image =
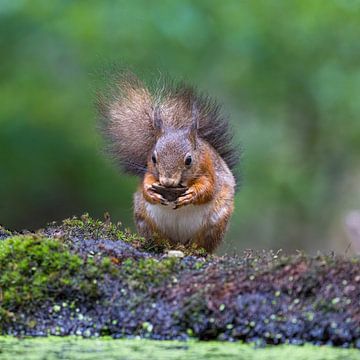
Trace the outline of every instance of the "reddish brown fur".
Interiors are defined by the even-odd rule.
[[[204,248],[207,252],[212,253],[219,245],[226,231],[228,223],[234,208],[232,201],[229,207],[227,203],[230,199],[232,190],[227,187],[221,188],[221,190],[215,201],[213,212],[218,212],[226,206],[227,210],[218,222],[212,226],[205,227],[196,237],[194,240],[194,244],[200,248]]]
[[[194,199],[192,203],[195,204],[202,204],[206,203],[212,199],[214,194],[215,172],[211,157],[208,153],[204,153],[202,157],[201,156],[200,173],[203,174],[199,178],[195,178],[189,182],[190,189],[194,189],[193,190],[195,194]]]
[[[134,210],[134,215],[137,228],[139,234],[147,239],[156,238],[161,237],[159,238],[165,239],[167,238],[150,218],[147,214],[145,207],[144,197],[140,195],[142,192],[142,188],[140,186],[138,191],[135,195],[135,203],[137,204],[138,208]],[[138,201],[137,199],[138,196]]]
[[[115,88],[116,93],[108,100],[100,99],[99,104],[103,115],[106,120],[105,131],[112,144],[112,152],[127,171],[143,175],[142,183],[134,198],[134,209],[135,219],[139,233],[146,238],[155,238],[159,236],[173,243],[179,241],[205,248],[208,252],[213,252],[223,238],[228,222],[233,210],[233,201],[235,189],[235,179],[230,169],[235,163],[236,153],[230,144],[230,135],[227,128],[227,122],[219,115],[218,106],[209,98],[195,94],[193,89],[182,85],[178,87],[161,90],[159,94],[152,95],[140,80],[132,75],[122,76]],[[171,217],[172,225],[181,220],[186,222],[188,210],[184,211],[176,210],[182,208],[187,209],[188,205],[199,206],[199,216],[194,220],[196,225],[190,234],[191,238],[179,239],[180,234],[171,235],[175,231],[180,231],[177,226],[165,225],[161,222],[169,220],[156,218],[158,211],[152,210],[145,204],[151,204],[162,207],[167,206],[168,212],[159,216]],[[153,186],[154,184],[169,187],[183,186],[187,191],[171,204],[159,194]],[[188,157],[192,158],[190,164],[185,163]],[[177,218],[177,214],[181,214],[182,218]],[[193,220],[193,212],[189,220]]]
[[[180,197],[175,203],[177,208],[186,206],[190,204],[197,206],[211,204],[211,216],[207,219],[205,224],[194,237],[188,240],[186,244],[204,249],[209,252],[213,252],[221,242],[224,235],[233,210],[234,185],[231,180],[232,176],[224,163],[208,144],[198,144],[198,166],[194,168],[187,184],[188,190],[185,195]],[[147,202],[161,206],[167,205],[168,207],[173,206],[151,189],[151,185],[159,183],[157,177],[152,173],[149,172],[145,174],[143,181],[139,190],[135,196],[135,217],[139,233],[146,238],[152,238],[159,236],[167,240],[171,243],[177,243],[170,236],[157,227],[154,222],[147,213],[145,203]],[[155,172],[155,166],[149,163],[149,169]]]

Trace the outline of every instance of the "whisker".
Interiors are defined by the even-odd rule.
[[[138,170],[142,173],[144,173],[148,172],[155,176],[155,172],[149,169],[148,168],[148,167],[137,163],[133,161],[128,160],[124,160],[123,163],[128,166],[132,168],[133,169]]]

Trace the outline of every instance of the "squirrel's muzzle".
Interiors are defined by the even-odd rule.
[[[178,186],[180,181],[177,179],[166,177],[164,177],[160,176],[159,181],[162,186],[169,187],[174,187]]]

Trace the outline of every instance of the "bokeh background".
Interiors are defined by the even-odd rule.
[[[121,220],[126,226],[133,227],[131,206],[132,194],[137,185],[137,179],[120,175],[116,167],[102,154],[103,142],[96,129],[95,90],[104,85],[103,72],[115,64],[128,65],[146,78],[163,71],[179,78],[185,78],[219,99],[230,116],[237,140],[241,142],[243,149],[242,167],[243,181],[236,199],[236,209],[227,238],[219,253],[239,252],[247,248],[317,251],[334,250],[343,254],[349,245],[343,221],[349,211],[360,206],[360,2],[353,0],[325,0],[189,1],[138,1],[0,0],[0,223],[10,229],[36,229],[51,221],[87,212],[99,218],[108,210],[114,220]]]

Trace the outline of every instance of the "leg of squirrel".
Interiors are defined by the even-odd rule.
[[[228,187],[224,187],[221,191],[220,195],[215,203],[208,225],[201,230],[199,232],[192,242],[195,245],[200,248],[204,248],[207,252],[212,253],[218,246],[222,240],[234,208],[231,196],[229,197],[230,190]]]
[[[158,232],[156,226],[147,215],[145,208],[144,195],[141,188],[134,194],[134,213],[135,223],[139,234],[145,238],[148,239],[152,238],[154,232]]]
[[[199,234],[192,243],[198,248],[203,248],[209,253],[213,253],[218,246],[222,240],[227,227],[228,220],[225,220],[205,229],[203,233]]]

